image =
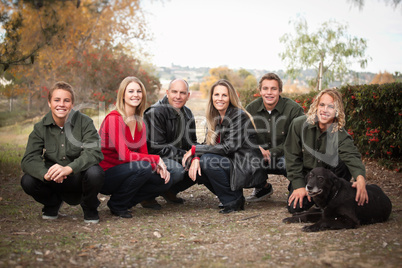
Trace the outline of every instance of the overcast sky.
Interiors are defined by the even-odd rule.
[[[365,7],[360,11],[347,0],[169,0],[164,0],[162,4],[160,1],[144,1],[143,7],[147,12],[148,25],[154,36],[154,41],[148,44],[148,51],[154,56],[150,59],[156,66],[169,66],[173,63],[177,65],[196,67],[216,67],[225,65],[235,69],[239,68],[277,70],[285,68],[278,54],[284,50],[284,44],[280,43],[279,38],[285,33],[294,32],[293,25],[289,24],[289,20],[302,16],[306,19],[311,30],[317,29],[323,22],[333,19],[342,23],[347,23],[349,27],[348,31],[350,35],[367,39],[368,43],[367,53],[373,59],[363,71],[357,64],[351,68],[356,71],[389,72],[402,71],[402,7],[400,6],[395,10],[390,6],[385,4],[384,0],[366,0]]]

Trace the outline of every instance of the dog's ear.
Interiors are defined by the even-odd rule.
[[[307,184],[309,179],[310,178],[314,176],[314,174],[311,170],[310,172],[308,172],[304,178],[305,183]]]
[[[329,180],[330,181],[331,181],[333,185],[332,188],[335,190],[339,189],[341,187],[342,181],[341,183],[341,178],[340,178],[333,173],[332,171],[328,170],[328,176],[327,176]]]

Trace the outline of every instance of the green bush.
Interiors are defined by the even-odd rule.
[[[346,128],[353,137],[356,145],[364,156],[375,159],[388,168],[400,171],[401,149],[402,142],[401,140],[402,118],[402,83],[392,83],[379,85],[345,86],[340,89],[343,95],[345,108],[346,120]]]
[[[12,125],[18,122],[20,122],[28,118],[32,117],[28,112],[19,110],[16,110],[11,112],[7,111],[1,111],[0,114],[0,127],[2,127]]]
[[[402,83],[381,84],[352,86],[348,85],[344,86],[339,89],[342,94],[345,108],[346,122],[345,128],[353,138],[356,145],[364,157],[378,160],[381,165],[399,172],[401,171],[401,150],[402,142],[401,138],[402,122]],[[292,98],[303,107],[305,112],[307,112],[317,92],[312,92]]]

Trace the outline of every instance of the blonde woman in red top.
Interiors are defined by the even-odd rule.
[[[146,89],[140,80],[135,77],[127,77],[121,83],[117,94],[116,109],[111,112],[107,115],[102,123],[99,133],[101,138],[101,148],[105,159],[99,164],[105,172],[105,182],[100,193],[107,195],[111,195],[108,206],[112,214],[124,218],[131,218],[132,215],[129,209],[144,200],[154,198],[167,191],[170,186],[170,173],[161,157],[157,155],[152,155],[148,154],[146,139],[146,129],[142,118],[146,102]]]

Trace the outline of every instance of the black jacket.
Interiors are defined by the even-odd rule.
[[[196,157],[206,153],[212,153],[228,157],[231,162],[231,172],[230,176],[231,184],[232,191],[244,188],[251,188],[266,181],[267,177],[266,173],[263,167],[264,162],[262,154],[257,144],[257,137],[256,132],[250,119],[246,113],[242,110],[231,106],[229,106],[221,123],[218,123],[215,130],[220,136],[220,142],[215,145],[196,145]]]
[[[157,154],[164,158],[174,159],[180,163],[183,156],[191,147],[197,143],[195,119],[190,109],[184,106],[178,111],[171,106],[166,96],[161,100],[160,100],[146,110],[144,114],[144,119],[147,129],[147,140],[148,150],[150,154]]]

